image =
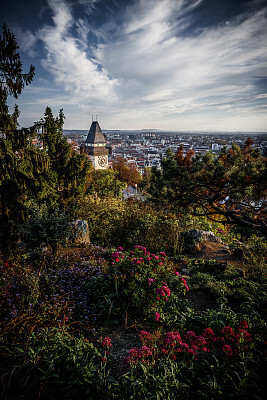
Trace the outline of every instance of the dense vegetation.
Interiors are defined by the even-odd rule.
[[[144,191],[143,199],[122,199],[121,192],[126,183],[139,183],[140,176],[117,159],[112,170],[94,171],[86,157],[73,152],[63,137],[63,111],[55,118],[48,106],[42,120],[29,129],[18,129],[18,109],[10,116],[7,104],[7,95],[19,95],[24,86],[30,83],[35,72],[32,66],[28,74],[23,74],[14,36],[5,26],[0,41],[1,45],[0,76],[1,130],[0,147],[1,240],[0,263],[0,363],[1,367],[0,399],[151,399],[265,399],[267,392],[265,374],[267,363],[267,324],[266,229],[266,160],[255,151],[249,139],[242,149],[234,145],[230,151],[223,150],[218,158],[210,153],[196,157],[191,154],[183,155],[181,148],[176,155],[169,151],[160,171],[148,172],[140,184]],[[85,219],[89,225],[91,244],[75,244],[70,241],[70,220]],[[228,254],[223,260],[206,252],[201,231],[208,231],[209,245]],[[31,138],[38,136],[44,143],[44,151],[34,148]]]

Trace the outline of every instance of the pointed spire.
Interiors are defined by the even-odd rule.
[[[99,125],[98,121],[92,121],[92,123],[86,140],[85,143],[92,144],[92,145],[97,144],[106,144],[106,140]]]

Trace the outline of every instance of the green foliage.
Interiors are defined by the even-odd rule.
[[[210,220],[228,224],[237,224],[266,234],[266,160],[261,156],[259,151],[252,148],[252,142],[249,138],[242,149],[234,144],[230,150],[223,149],[218,157],[210,152],[193,157],[194,152],[188,152],[184,157],[182,146],[175,156],[170,150],[162,163],[162,172],[152,169],[152,173],[150,189],[150,199],[161,206],[187,210],[194,215],[206,215]]]
[[[43,256],[34,268],[15,260],[0,260],[1,277],[0,284],[1,322],[0,326],[1,344],[1,390],[9,399],[46,398],[88,399],[137,398],[179,398],[183,399],[226,398],[233,394],[238,399],[264,398],[264,373],[266,366],[264,341],[267,333],[267,326],[262,315],[266,305],[266,286],[260,281],[252,281],[239,275],[235,268],[228,266],[223,272],[213,273],[214,262],[192,262],[192,269],[204,271],[189,276],[188,283],[192,291],[202,288],[206,280],[218,287],[218,305],[199,313],[182,294],[185,284],[175,272],[177,267],[163,254],[150,254],[141,245],[130,252],[108,250],[113,264],[108,265],[103,258],[103,249],[97,248],[77,249],[54,260],[50,255]],[[140,344],[131,350],[121,374],[122,362],[118,355],[131,345],[123,343],[115,351],[114,357],[104,345],[107,338],[98,340],[99,332],[114,329],[114,322],[116,326],[114,336],[118,342],[127,334],[117,325],[123,323],[124,328],[146,329],[151,331],[152,342],[144,341],[149,332],[144,333]],[[208,352],[200,347],[203,343],[203,333],[207,328],[212,329],[215,335]],[[171,340],[178,332],[182,339],[182,348],[177,342],[173,348]],[[248,326],[240,336],[240,321],[246,319]],[[224,298],[220,297],[223,283],[229,291],[224,289]],[[156,311],[160,314],[157,322]],[[233,300],[235,308],[230,307]]]
[[[222,296],[235,305],[235,309],[240,311],[249,303],[252,308],[257,312],[261,309],[264,314],[267,306],[267,288],[266,279],[263,280],[257,273],[249,276],[244,270],[228,266],[224,269],[216,268],[218,264],[213,260],[189,260],[188,266],[192,275],[190,278],[190,290],[204,290],[208,295],[218,299]],[[253,276],[253,282],[251,279]]]
[[[76,215],[77,218],[87,220],[89,226],[91,239],[93,243],[103,246],[117,247],[120,246],[129,249],[141,243],[155,252],[166,251],[170,254],[178,255],[182,251],[183,243],[181,236],[181,220],[176,219],[173,215],[166,215],[161,211],[156,211],[150,206],[136,200],[123,200],[119,198],[112,197],[108,198],[106,197],[102,198],[91,196],[87,196],[80,204],[80,208]]]
[[[29,197],[36,198],[41,190],[40,181],[42,173],[47,169],[47,158],[45,154],[39,150],[34,148],[31,141],[35,134],[33,128],[27,129],[18,129],[18,120],[19,112],[17,107],[15,107],[14,113],[10,116],[7,104],[8,95],[13,95],[16,99],[24,87],[32,81],[34,74],[34,69],[31,65],[29,73],[22,74],[22,64],[18,51],[18,47],[14,36],[4,24],[3,31],[3,36],[0,36],[0,131],[3,135],[0,139],[0,193],[1,213],[0,218],[1,234],[0,239],[2,243],[7,250],[12,247],[12,243],[17,240],[17,224],[26,221],[28,213],[26,203]]]
[[[246,271],[247,276],[253,279],[267,279],[267,262],[266,258],[267,250],[267,243],[266,239],[259,237],[253,234],[242,247],[243,253],[243,260],[245,265]]]
[[[67,139],[63,135],[64,114],[61,108],[58,117],[54,117],[51,109],[47,107],[43,118],[40,122],[36,123],[36,129],[40,132],[39,137],[42,142],[49,160],[49,168],[44,178],[49,191],[44,198],[40,198],[40,203],[46,202],[52,208],[59,207],[66,210],[70,213],[73,212],[78,205],[77,203],[84,194],[89,172],[92,166],[88,158],[83,154],[79,154],[72,151],[71,146],[67,143]]]
[[[8,96],[10,95],[17,99],[19,94],[20,95],[24,87],[31,83],[34,76],[35,68],[31,65],[28,73],[22,73],[22,64],[18,50],[19,49],[14,35],[4,23],[3,28],[3,33],[0,37],[0,131],[4,132],[8,130],[16,128],[17,124],[18,110],[16,106],[13,115],[9,115],[8,111],[7,100]]]
[[[67,241],[70,231],[69,221],[65,214],[58,211],[60,210],[56,210],[52,213],[49,213],[47,209],[42,209],[41,211],[36,210],[25,224],[21,226],[21,231],[24,240],[29,248],[30,249],[36,251],[40,251],[42,247],[50,245],[55,255],[59,245],[65,245]]]
[[[226,267],[226,263],[222,263],[215,260],[205,259],[189,259],[187,265],[190,270],[191,273],[194,274],[197,272],[205,272],[211,275],[217,275],[224,272]]]
[[[37,397],[38,393],[41,398],[46,398],[50,397],[54,399],[73,399],[78,397],[84,399],[91,399],[96,398],[91,392],[98,391],[98,398],[102,398],[101,393],[101,378],[98,372],[101,370],[101,352],[91,343],[82,337],[78,338],[69,333],[66,329],[58,328],[45,328],[36,333],[32,333],[29,338],[26,352],[23,355],[24,361],[19,368],[15,369],[17,373],[3,378],[5,396],[15,399],[22,398],[24,399]]]
[[[138,314],[141,312],[146,319],[160,321],[160,324],[164,323],[166,315],[169,313],[171,308],[168,305],[184,294],[188,288],[185,279],[180,277],[174,266],[166,259],[166,255],[163,251],[158,255],[148,252],[144,246],[136,246],[134,250],[129,253],[120,248],[111,255],[112,261],[107,273],[112,276],[115,281],[115,287],[117,295],[123,298],[124,302]]]
[[[107,197],[122,196],[122,190],[126,188],[126,184],[122,182],[118,179],[118,172],[111,169],[106,170],[94,170],[90,173],[87,184],[87,191],[89,194],[93,194],[98,197]]]

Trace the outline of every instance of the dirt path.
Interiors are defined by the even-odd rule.
[[[231,265],[238,268],[242,268],[243,264],[241,260],[232,254],[226,246],[220,243],[210,241],[206,241],[202,243],[202,245],[201,250],[197,252],[194,256],[194,258],[212,259],[221,262],[226,262]]]

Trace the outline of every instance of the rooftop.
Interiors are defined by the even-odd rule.
[[[106,144],[106,140],[104,134],[103,134],[98,122],[99,121],[93,121],[92,123],[88,134],[85,143],[94,144],[99,144],[101,143]]]

